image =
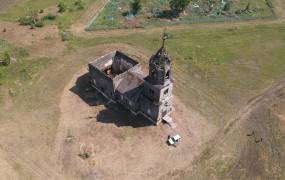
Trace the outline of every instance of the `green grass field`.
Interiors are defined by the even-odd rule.
[[[175,74],[175,92],[185,103],[190,105],[221,123],[226,113],[234,109],[236,105],[244,103],[245,100],[252,96],[272,82],[285,76],[284,75],[285,61],[283,57],[285,57],[285,34],[285,25],[275,25],[273,26],[261,26],[224,29],[180,31],[171,31],[171,38],[167,43],[167,47],[173,59]],[[153,34],[149,35],[133,35],[114,38],[102,38],[90,39],[74,38],[71,43],[73,48],[94,46],[99,44],[112,43],[125,43],[147,49],[153,52],[160,46],[160,34]]]
[[[123,15],[130,11],[129,5],[132,0],[111,0],[111,1],[96,20],[93,23],[89,28],[89,30],[123,28],[145,27],[148,26],[158,26],[185,23],[210,22],[233,20],[261,18],[268,18],[274,16],[273,7],[271,0],[265,0],[267,1],[260,0],[232,1],[231,5],[229,10],[224,13],[220,14],[223,4],[219,1],[213,1],[213,6],[211,11],[208,6],[209,6],[208,1],[192,1],[188,7],[179,19],[172,21],[168,16],[170,8],[169,7],[169,0],[151,1],[142,0],[142,9],[138,16],[134,18],[129,16]],[[245,9],[248,4],[250,4],[248,12],[239,14],[235,12],[239,10]]]
[[[285,61],[283,57],[285,56],[285,25],[280,25],[268,26],[247,26],[239,28],[206,30],[176,31],[170,31],[171,37],[167,43],[167,48],[172,56],[175,72],[175,93],[187,104],[202,112],[204,115],[211,116],[218,124],[222,122],[226,113],[234,110],[236,106],[243,104],[244,101],[256,94],[265,87],[278,79],[284,77]],[[90,47],[96,48],[97,45],[115,43],[124,43],[143,48],[153,52],[158,49],[161,43],[159,37],[162,35],[155,33],[150,35],[133,35],[118,37],[89,39],[73,37],[68,46],[71,52],[75,50]],[[25,67],[34,67],[41,66],[41,62],[47,61],[23,61],[19,60],[19,63],[6,67],[0,69],[2,76],[0,76],[0,82],[5,85],[9,78],[13,82],[24,77],[21,73],[26,73]]]
[[[283,57],[285,56],[285,25],[260,26],[246,26],[238,28],[222,29],[212,29],[186,31],[180,30],[174,31],[170,31],[171,37],[167,43],[167,47],[173,59],[175,74],[175,93],[185,102],[209,117],[213,118],[217,124],[222,123],[227,114],[234,110],[238,106],[243,104],[249,98],[255,95],[265,87],[278,79],[284,77],[285,61]],[[129,44],[135,47],[138,46],[151,52],[157,50],[161,43],[159,38],[162,34],[153,33],[138,36],[134,34],[129,36],[96,38],[89,39],[74,37],[67,43],[71,53],[72,51],[89,47],[95,47],[98,45],[116,43],[124,43]],[[4,85],[8,82],[14,82],[27,76],[22,73],[29,74],[29,68],[34,69],[30,71],[34,73],[39,69],[34,67],[41,66],[42,62],[50,62],[44,61],[29,60],[25,61],[18,58],[19,62],[8,67],[1,67],[0,71],[2,75],[0,77],[0,82]],[[57,61],[50,61],[55,63]]]

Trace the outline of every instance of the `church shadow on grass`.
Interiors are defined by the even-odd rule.
[[[157,14],[157,18],[166,19],[170,19],[170,20],[174,18],[175,18],[179,17],[170,10],[163,10],[158,16]]]
[[[116,103],[108,103],[108,100],[101,94],[98,91],[91,87],[90,82],[90,77],[88,73],[86,73],[78,78],[76,81],[75,85],[70,89],[70,91],[77,95],[86,103],[90,106],[96,106],[103,105],[107,108],[98,113],[96,117],[85,117],[88,118],[96,118],[97,122],[104,123],[108,124],[111,123],[115,124],[118,127],[122,127],[127,126],[135,128],[151,126],[155,125],[150,121],[141,115],[135,116],[129,111],[121,106],[120,104]]]

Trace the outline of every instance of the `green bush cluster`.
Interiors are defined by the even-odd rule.
[[[62,1],[60,1],[57,5],[59,14],[60,13],[62,13],[66,11],[67,10],[71,11],[76,10],[81,10],[85,8],[84,5],[84,4],[82,0],[77,0],[73,3],[73,7],[68,7],[67,4]]]
[[[55,20],[57,16],[53,14],[50,13],[42,18],[39,18],[38,13],[40,12],[36,11],[31,11],[29,14],[23,17],[20,17],[18,21],[19,21],[20,25],[26,26],[30,26],[32,29],[36,27],[43,27],[44,25],[44,21],[47,20]]]
[[[267,6],[272,9],[274,8],[273,4],[271,0],[265,0]]]
[[[45,20],[55,20],[57,16],[53,14],[50,13],[42,18]]]
[[[170,6],[170,8],[175,16],[179,16],[180,13],[184,11],[189,4],[190,2],[190,0],[170,0],[169,4]]]
[[[70,5],[72,6],[69,6],[65,3],[62,1],[59,2],[57,6],[58,8],[58,12],[61,13],[65,12],[67,10],[71,11],[76,10],[81,10],[85,8],[84,4],[82,0],[77,0],[72,4]]]
[[[64,2],[60,1],[57,6],[58,8],[58,12],[61,13],[65,12],[67,8],[66,4]]]
[[[80,10],[84,9],[84,4],[82,0],[78,0],[74,2],[74,7],[75,5],[76,9]]]
[[[131,2],[130,5],[131,12],[133,15],[137,15],[142,8],[141,1],[139,0],[135,0]]]
[[[20,25],[29,26],[32,28],[39,27],[43,27],[44,25],[43,19],[40,19],[38,16],[38,12],[36,11],[31,11],[29,14],[29,15],[22,17],[19,18],[19,21]]]

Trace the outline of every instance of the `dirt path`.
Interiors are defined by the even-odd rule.
[[[244,108],[240,110],[236,117],[227,124],[223,129],[223,133],[225,133],[226,134],[232,126],[233,126],[239,121],[246,119],[251,113],[253,111],[258,107],[262,105],[276,97],[276,93],[282,89],[285,88],[285,79],[284,79],[268,88],[261,94],[256,97],[255,97],[248,101],[248,103]]]
[[[225,135],[229,133],[233,128],[233,127],[237,127],[239,123],[248,119],[252,112],[253,112],[258,108],[263,105],[277,97],[277,92],[281,91],[285,86],[285,79],[284,79],[279,82],[266,89],[264,92],[257,96],[249,100],[246,106],[240,110],[234,118],[227,123],[224,127],[220,129],[216,135],[210,140],[207,146],[209,148],[213,147],[217,144],[221,143],[224,139],[219,137],[225,137]]]
[[[96,0],[96,1],[83,15],[78,22],[73,25],[72,24],[71,31],[75,34],[81,34],[81,32],[85,32],[85,29],[90,26],[91,23],[97,18],[100,13],[109,2],[111,0]]]

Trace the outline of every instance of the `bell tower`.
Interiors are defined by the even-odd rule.
[[[148,77],[146,77],[143,90],[143,94],[145,98],[143,98],[143,104],[147,104],[141,107],[142,111],[156,124],[160,123],[160,122],[172,112],[172,92],[173,88],[172,71],[172,67],[171,60],[166,51],[165,44],[166,39],[168,38],[166,34],[164,34],[162,40],[163,40],[161,48],[150,58],[149,65],[149,73]]]
[[[150,82],[154,85],[165,85],[171,81],[171,60],[166,51],[165,46],[165,40],[167,39],[167,35],[164,34],[162,39],[163,41],[162,46],[157,52],[157,53],[152,56],[149,62],[149,78]]]

